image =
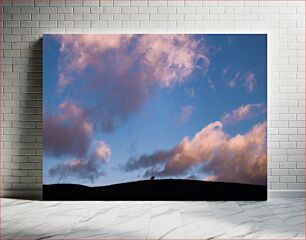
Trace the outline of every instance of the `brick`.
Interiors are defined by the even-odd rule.
[[[278,175],[283,176],[284,175],[288,176],[289,174],[289,173],[288,169],[272,169],[272,175]]]
[[[12,20],[31,20],[31,14],[15,14],[12,16]]]
[[[33,5],[38,6],[49,6],[50,2],[49,4],[49,0],[35,0],[35,4]]]
[[[108,12],[108,14],[113,13],[121,13],[121,8],[119,7],[104,7],[104,11],[103,12],[107,14]]]
[[[133,14],[130,16],[130,20],[135,20],[144,21],[142,20],[146,21],[149,20],[149,14]]]
[[[74,21],[74,27],[79,28],[89,28],[90,26],[90,21]]]
[[[157,7],[139,7],[138,10],[139,13],[157,13]]]
[[[295,176],[300,175],[301,176],[305,174],[305,169],[289,169],[289,175],[294,175]]]
[[[135,28],[139,27],[139,21],[123,21],[121,24],[122,27],[125,28],[132,28],[136,27]]]
[[[39,7],[22,7],[21,9],[21,13],[32,13],[30,14],[35,13],[39,13]]]
[[[167,1],[163,0],[148,0],[148,6],[167,6]]]
[[[72,14],[73,12],[73,7],[58,7],[57,12],[59,14]]]
[[[30,6],[34,6],[34,0],[14,0],[16,1],[12,1],[12,5],[15,6],[27,6],[25,7]]]
[[[66,1],[60,0],[50,0],[50,6],[57,6],[64,7],[66,5]]]
[[[179,13],[192,14],[196,12],[195,7],[177,7],[177,13]]]
[[[83,14],[83,20],[99,20],[100,18],[99,14]]]
[[[72,27],[73,27],[73,21],[58,21],[57,24],[57,26],[61,28],[64,28],[69,27],[67,28]]]
[[[39,27],[39,21],[21,21],[21,27],[24,28],[34,28]]]
[[[131,6],[139,6],[137,7],[143,6],[147,6],[148,4],[147,0],[131,0],[130,3]]]
[[[9,13],[21,13],[21,7],[16,7],[7,6],[3,7],[3,12],[4,14]]]
[[[280,176],[280,182],[283,183],[281,182],[290,183],[295,183],[296,181],[296,176]]]
[[[150,20],[154,20],[153,21],[157,20],[164,21],[168,20],[168,14],[150,14]]]
[[[272,183],[272,189],[278,190],[279,189],[287,189],[288,185],[287,183]]]
[[[107,21],[91,21],[91,27],[96,28],[106,28],[107,26]]]
[[[83,6],[100,6],[100,1],[98,0],[84,0],[83,2]]]
[[[158,21],[140,21],[140,27],[143,28],[157,28],[158,26]]]
[[[42,27],[56,27],[57,25],[57,21],[39,21],[39,26]]]
[[[40,13],[44,13],[51,14],[57,13],[57,7],[40,7],[39,10],[40,8]]]
[[[171,13],[169,14],[173,13],[176,13],[176,7],[158,7],[158,13],[164,14],[167,13]]]
[[[84,4],[82,2],[84,1],[81,0],[68,0],[70,1],[66,1],[66,6],[76,7],[80,7]]]
[[[91,8],[89,7],[74,7],[73,9],[73,13],[82,13],[85,14],[83,13],[87,14],[91,12]]]
[[[184,14],[169,14],[168,17],[169,20],[171,21],[175,20],[180,21],[184,20]]]
[[[305,190],[305,183],[288,183],[288,189],[301,189]]]
[[[49,20],[50,17],[49,14],[32,14],[32,20]]]
[[[49,18],[51,21],[56,20],[64,20],[65,19],[65,15],[63,14],[50,14]]]
[[[122,13],[125,14],[131,14],[138,13],[138,7],[122,7],[121,10]]]
[[[83,16],[82,14],[65,14],[65,20],[82,20]]]

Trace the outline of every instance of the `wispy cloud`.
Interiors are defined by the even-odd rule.
[[[209,88],[213,90],[216,88],[214,81],[210,78],[207,79]]]
[[[227,85],[231,88],[235,88],[237,86],[240,75],[240,72],[237,72],[234,77],[230,80],[228,81]]]
[[[245,75],[245,87],[247,88],[248,92],[252,92],[254,89],[256,84],[256,80],[255,75],[254,73],[249,71],[249,73],[248,71]]]
[[[244,72],[242,71],[235,71],[234,67],[231,65],[227,65],[222,71],[222,77],[226,79],[228,87],[233,88],[235,88],[239,86],[240,85],[245,87],[248,92],[252,92],[255,90],[257,82],[255,73],[251,71]]]
[[[185,88],[184,91],[186,95],[190,98],[195,98],[196,96],[196,92],[194,87],[190,87],[192,88]]]
[[[258,114],[266,112],[266,110],[263,104],[257,103],[255,104],[250,104],[242,105],[238,108],[233,110],[230,112],[226,112],[223,117],[222,119],[222,123],[225,124],[233,124],[238,123],[241,121],[257,116]]]
[[[193,112],[194,112],[194,107],[190,105],[186,105],[181,107],[181,111],[180,114],[177,119],[179,123],[185,123],[189,121]]]

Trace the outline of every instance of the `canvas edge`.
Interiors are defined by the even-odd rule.
[[[37,200],[43,200],[43,194],[42,190],[2,190],[1,197],[4,198],[14,198],[18,199]],[[268,200],[271,198],[304,198],[305,196],[305,190],[268,190]]]

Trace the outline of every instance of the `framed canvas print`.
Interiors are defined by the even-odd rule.
[[[267,200],[267,34],[90,34],[56,35],[48,34],[43,36],[43,136],[44,144],[43,167],[43,198],[47,200]]]

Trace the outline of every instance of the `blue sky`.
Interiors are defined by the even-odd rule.
[[[44,130],[44,184],[57,183],[76,183],[88,185],[107,185],[115,183],[131,181],[147,178],[146,171],[161,178],[182,178],[211,179],[222,181],[233,181],[250,183],[265,182],[262,171],[256,178],[250,177],[234,178],[212,167],[202,170],[208,162],[216,161],[213,156],[220,149],[229,149],[229,144],[238,135],[247,135],[255,125],[266,122],[267,84],[267,36],[263,34],[216,34],[200,35],[185,35],[177,40],[173,34],[169,40],[164,34],[165,49],[157,44],[158,34],[146,40],[146,35],[137,35],[123,40],[120,35],[108,40],[106,34],[98,41],[90,41],[101,35],[93,35],[83,40],[81,35],[72,35],[65,37],[58,35],[44,35],[43,42]],[[197,156],[190,159],[190,163],[181,163],[186,167],[177,172],[165,171],[168,165],[172,167],[178,153],[179,145],[185,137],[189,137],[190,145],[195,135],[211,123],[217,121],[222,122],[222,130],[218,130],[227,136],[227,140],[219,139],[223,147],[216,148],[206,156]],[[88,139],[84,154],[75,154],[73,146],[78,146],[79,139],[72,137],[60,143],[45,138],[56,138],[55,132],[64,133],[69,126],[73,134],[79,130],[74,131],[69,121],[90,125],[93,129],[80,132],[79,137],[85,134]],[[80,114],[75,114],[76,120],[68,114],[63,117],[64,108],[59,107],[65,101],[80,109]],[[97,141],[111,150],[111,154],[100,156],[100,160],[93,160]],[[159,151],[165,151],[170,154],[158,163],[148,164],[158,158]],[[198,148],[191,152],[184,152],[179,155],[201,155],[205,150]],[[100,169],[94,178],[90,172],[92,167]],[[104,46],[102,41],[115,41],[116,45]],[[149,51],[138,46],[142,44],[147,49],[152,43],[157,45]],[[240,161],[250,161],[237,154],[234,157]],[[133,162],[133,169],[128,169],[124,166],[129,162]],[[261,147],[255,151],[263,155],[267,153]],[[108,118],[111,114],[109,129],[109,122],[104,124],[104,117]],[[71,151],[66,151],[64,144],[68,144]],[[73,165],[68,162],[77,160],[78,165]],[[49,118],[54,120],[50,126],[47,122]],[[65,79],[64,84],[60,85],[60,78]],[[224,117],[227,113],[230,120],[226,121]],[[265,149],[266,139],[262,143]],[[206,142],[202,148],[208,148]],[[51,133],[45,134],[47,128]],[[175,154],[171,156],[171,148]],[[235,161],[229,158],[225,161]]]

